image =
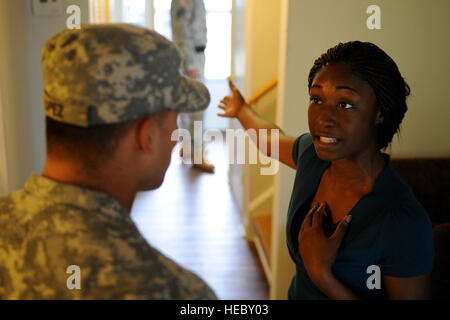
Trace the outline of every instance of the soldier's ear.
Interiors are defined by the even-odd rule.
[[[145,153],[152,154],[155,149],[156,135],[159,134],[158,128],[158,124],[156,122],[155,118],[151,116],[147,116],[139,120],[136,127],[136,134],[137,144],[140,150]]]

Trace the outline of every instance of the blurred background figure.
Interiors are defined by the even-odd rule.
[[[203,0],[172,0],[171,11],[172,38],[179,48],[184,58],[183,67],[185,74],[191,78],[200,81],[204,82],[205,56],[205,52],[207,41],[206,10]],[[180,128],[189,130],[191,139],[190,142],[183,141],[183,146],[186,142],[191,144],[191,154],[189,155],[193,160],[194,150],[202,150],[202,158],[200,163],[193,163],[193,167],[209,173],[213,173],[215,168],[206,158],[203,146],[203,136],[195,137],[194,132],[194,125],[195,121],[200,121],[203,129],[204,117],[204,111],[189,114],[185,113],[180,113],[178,121]],[[183,147],[179,155],[183,157]]]

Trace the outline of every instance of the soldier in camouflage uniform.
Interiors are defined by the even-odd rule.
[[[209,94],[204,85],[180,74],[181,57],[174,44],[152,31],[128,25],[110,25],[86,26],[79,30],[62,31],[49,40],[43,48],[41,59],[44,79],[44,103],[47,120],[47,159],[42,176],[32,173],[24,189],[0,199],[0,299],[216,299],[215,293],[199,277],[178,265],[147,243],[129,216],[136,191],[158,188],[170,161],[170,154],[176,142],[171,139],[179,111],[194,112],[205,109],[209,103]],[[77,266],[79,272],[72,273],[70,266]]]
[[[203,0],[172,0],[171,7],[171,13],[172,35],[174,41],[179,48],[184,59],[182,64],[185,74],[191,78],[200,81],[204,81],[205,51],[207,41],[206,12]],[[194,121],[201,121],[203,128],[204,115],[204,111],[190,113],[180,113],[179,118],[179,127],[189,130],[191,138],[191,149],[203,149],[203,143],[202,139],[194,139]],[[193,166],[206,172],[214,172],[214,167],[203,154],[201,163],[194,163]]]

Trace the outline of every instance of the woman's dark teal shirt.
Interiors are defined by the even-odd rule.
[[[371,192],[360,199],[350,212],[352,219],[341,245],[336,259],[332,267],[333,275],[362,299],[374,299],[386,297],[382,280],[384,275],[394,277],[415,277],[432,271],[434,255],[432,228],[428,215],[411,191],[392,168],[388,155],[384,154],[386,165]],[[287,218],[287,243],[290,254],[296,265],[296,273],[291,283],[288,293],[288,299],[328,299],[309,278],[298,250],[298,235],[301,224],[309,209],[320,182],[322,174],[331,163],[318,158],[310,134],[304,134],[296,140],[293,150],[293,159],[297,166],[296,175]],[[367,270],[370,265],[378,266],[381,271],[381,289],[369,289],[367,282],[374,284],[374,270]],[[335,229],[337,224],[324,231],[330,235]]]

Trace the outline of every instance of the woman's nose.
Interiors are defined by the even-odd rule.
[[[335,107],[331,106],[327,106],[325,105],[320,108],[319,114],[317,119],[320,126],[325,128],[330,127],[336,126],[337,122],[336,111]]]

